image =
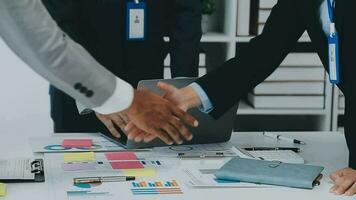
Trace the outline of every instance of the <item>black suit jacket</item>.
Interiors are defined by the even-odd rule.
[[[198,75],[199,50],[199,45],[201,37],[201,5],[200,0],[140,0],[146,3],[147,7],[146,30],[146,37],[144,41],[128,41],[126,38],[126,4],[134,0],[42,0],[52,16],[63,30],[76,41],[86,48],[97,61],[116,75],[130,83],[135,87],[140,80],[147,79],[154,79],[163,78],[163,61],[168,52],[171,53],[171,65],[172,75],[177,77],[179,76],[194,77]],[[89,132],[98,131],[95,127],[89,128],[94,123],[84,120],[89,116],[79,116],[73,99],[57,89],[52,87],[51,90],[51,116],[55,122],[56,132],[91,131]],[[170,36],[170,42],[166,44],[163,40],[163,36]],[[95,116],[91,116],[93,122],[96,120]]]
[[[302,33],[306,30],[311,38],[312,43],[319,55],[327,71],[328,69],[328,45],[327,38],[322,29],[319,12],[322,0],[279,0],[277,4],[273,9],[262,34],[251,40],[248,45],[240,49],[236,58],[229,60],[221,67],[203,77],[197,81],[207,93],[215,108],[212,114],[215,117],[219,117],[243,97],[257,85],[266,79],[281,63],[286,56],[295,46]],[[336,0],[336,27],[340,37],[340,65],[341,81],[338,86],[344,94],[346,99],[345,118],[345,132],[348,146],[350,152],[349,163],[351,167],[356,168],[356,121],[356,100],[356,80],[355,76],[356,62],[356,28],[354,20],[356,17],[356,13],[354,9],[356,6],[356,1],[352,0]]]

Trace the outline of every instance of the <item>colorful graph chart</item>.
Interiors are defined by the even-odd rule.
[[[177,181],[175,180],[171,180],[173,181],[152,181],[148,182],[144,181],[140,182],[132,182],[131,185],[132,186],[131,190],[134,196],[135,195],[153,195],[172,194],[183,194],[183,193]]]

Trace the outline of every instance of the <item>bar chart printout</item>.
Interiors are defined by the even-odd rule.
[[[153,195],[172,194],[183,194],[183,193],[179,185],[176,180],[171,180],[173,181],[150,181],[132,182],[131,185],[131,190],[134,195]]]

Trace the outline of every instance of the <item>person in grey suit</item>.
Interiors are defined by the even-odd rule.
[[[135,124],[140,128],[155,135],[168,144],[181,143],[182,138],[190,141],[192,135],[184,125],[197,126],[198,122],[190,115],[180,109],[168,101],[146,90],[134,90],[131,85],[116,77],[97,62],[86,50],[76,43],[60,29],[51,17],[46,9],[40,0],[0,0],[0,36],[15,53],[35,71],[61,90],[64,91],[83,104],[99,113],[104,114],[123,112],[130,118],[131,122]]]

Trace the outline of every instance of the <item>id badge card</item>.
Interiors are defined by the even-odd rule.
[[[339,69],[340,69],[339,64],[339,53],[338,34],[336,33],[333,35],[328,37],[328,41],[329,67],[329,74],[330,82],[333,84],[338,84],[340,80],[340,76]]]
[[[141,2],[137,3],[133,1],[134,2],[128,2],[127,5],[127,28],[127,40],[144,40],[146,35],[146,6],[145,2]]]

